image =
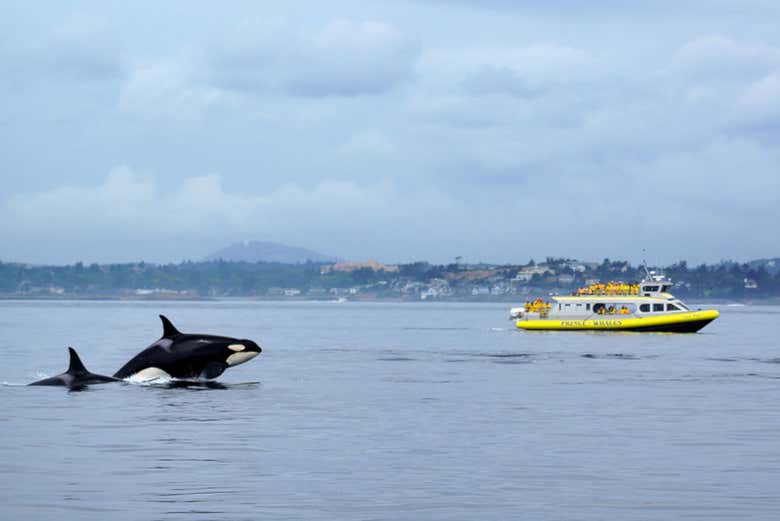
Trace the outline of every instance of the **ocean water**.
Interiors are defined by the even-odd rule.
[[[721,307],[722,316],[697,334],[526,332],[513,330],[505,304],[280,303],[258,302],[1,302],[0,312],[0,519],[225,520],[561,520],[780,519],[780,346],[777,341],[780,306]],[[265,349],[262,356],[222,374],[219,386],[103,384],[75,393],[62,388],[19,385],[66,370],[68,344],[76,347],[89,370],[108,375],[162,334],[158,314],[166,313],[181,330],[253,338]]]

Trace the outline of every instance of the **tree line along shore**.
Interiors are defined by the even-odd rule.
[[[639,281],[645,274],[644,267],[609,259],[596,263],[563,258],[548,258],[543,261],[504,265],[455,263],[438,265],[426,262],[386,265],[375,261],[331,264],[310,262],[295,264],[265,262],[189,261],[168,264],[138,263],[44,266],[0,261],[0,298],[177,298],[184,299],[247,297],[251,298],[328,300],[333,299],[365,300],[380,299],[411,300],[497,300],[516,301],[533,295],[568,294],[595,282],[621,281],[627,283]],[[764,259],[743,263],[724,261],[690,267],[684,260],[668,266],[649,267],[668,275],[675,284],[672,292],[681,298],[696,299],[754,300],[780,298],[780,259]]]

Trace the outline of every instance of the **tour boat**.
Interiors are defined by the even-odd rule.
[[[570,296],[551,296],[549,301],[538,299],[523,306],[510,310],[510,317],[516,320],[516,327],[526,330],[592,330],[694,333],[719,316],[718,310],[692,310],[669,292],[673,284],[667,277],[647,271],[647,277],[637,284],[628,284],[620,282],[598,283],[578,290]]]

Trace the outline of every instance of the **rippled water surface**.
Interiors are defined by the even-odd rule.
[[[278,303],[234,302],[175,303],[69,302],[2,302],[0,310],[0,518],[11,520],[46,519],[203,519],[397,520],[620,519],[780,519],[780,346],[777,341],[780,307],[722,307],[722,316],[698,334],[516,332],[507,319],[507,304]],[[17,386],[66,370],[68,344],[76,347],[89,370],[109,375],[162,333],[157,314],[166,313],[181,330],[253,338],[265,349],[261,356],[220,376],[220,386],[106,384],[71,393],[62,388]]]

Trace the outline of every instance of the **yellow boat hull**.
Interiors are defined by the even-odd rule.
[[[696,332],[720,315],[717,310],[703,310],[665,315],[639,317],[607,316],[601,316],[591,319],[520,319],[515,323],[518,328],[528,330],[598,330],[621,331],[672,332]]]

